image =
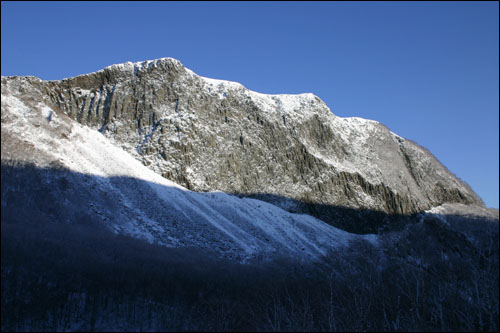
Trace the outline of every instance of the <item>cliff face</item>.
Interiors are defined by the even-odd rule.
[[[424,148],[393,133],[379,122],[357,118],[343,118],[335,116],[321,100],[312,94],[288,95],[267,95],[254,92],[237,83],[200,77],[174,59],[164,58],[158,60],[109,66],[98,72],[59,81],[43,81],[33,77],[2,77],[2,89],[24,100],[41,101],[81,123],[98,130],[158,174],[194,191],[220,191],[267,200],[289,211],[310,213],[332,224],[351,231],[374,232],[385,223],[381,219],[367,226],[365,218],[339,216],[339,209],[367,210],[390,214],[406,215],[418,212],[446,203],[458,203],[483,206],[481,199],[465,184],[452,174]]]

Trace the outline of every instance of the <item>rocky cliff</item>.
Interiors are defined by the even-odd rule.
[[[463,182],[453,175],[426,149],[395,134],[378,122],[359,118],[342,118],[333,114],[321,99],[312,94],[288,95],[266,95],[251,91],[238,83],[205,78],[197,75],[173,58],[164,58],[151,61],[113,65],[94,73],[57,81],[43,81],[34,77],[2,77],[2,90],[28,103],[42,102],[82,124],[98,130],[158,174],[193,191],[220,191],[267,200],[291,212],[312,214],[333,225],[355,232],[375,232],[388,223],[387,216],[405,216],[447,203],[484,206],[481,199]]]

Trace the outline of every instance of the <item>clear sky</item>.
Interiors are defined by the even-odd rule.
[[[296,93],[311,92],[323,99],[335,114],[343,117],[354,116],[377,120],[396,133],[426,147],[452,172],[470,185],[483,199],[488,207],[499,207],[499,2],[493,2],[165,2],[1,2],[1,75],[32,75],[45,79],[60,79],[94,71],[115,63],[172,57],[202,76],[240,82],[249,89],[264,93]]]

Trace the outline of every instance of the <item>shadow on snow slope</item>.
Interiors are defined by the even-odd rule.
[[[376,243],[377,235],[357,235],[331,226],[309,215],[291,213],[269,203],[274,201],[280,206],[298,207],[317,216],[334,213],[337,226],[349,231],[359,231],[352,223],[365,223],[368,227],[361,230],[377,229],[383,231],[378,222],[385,221],[386,230],[401,230],[406,224],[418,222],[422,216],[390,216],[381,212],[307,203],[271,194],[253,194],[251,198],[218,192],[197,193],[178,188],[161,185],[130,177],[104,177],[74,172],[61,167],[43,168],[25,164],[19,165],[3,163],[1,171],[1,194],[2,222],[12,223],[30,221],[41,223],[54,221],[79,224],[84,223],[102,225],[115,232],[171,247],[193,247],[212,250],[226,257],[241,261],[266,258],[276,255],[305,258],[317,258],[336,248],[343,246],[356,239],[366,239]],[[442,220],[446,217],[435,215]],[[486,220],[478,217],[478,221]]]

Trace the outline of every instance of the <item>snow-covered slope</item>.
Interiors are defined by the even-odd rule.
[[[2,165],[31,165],[37,168],[65,170],[66,190],[56,195],[59,201],[72,200],[77,192],[90,193],[89,197],[73,204],[86,206],[79,209],[87,210],[114,231],[131,235],[168,246],[192,246],[211,249],[225,256],[241,260],[278,255],[303,258],[315,258],[338,246],[345,245],[349,240],[364,237],[347,233],[308,215],[293,214],[265,202],[248,198],[240,198],[220,192],[199,193],[193,192],[158,175],[97,131],[81,125],[41,102],[21,100],[4,88],[2,95]],[[29,189],[18,189],[12,179],[2,179],[2,209],[20,209],[9,205],[9,191],[29,191]],[[57,177],[50,174],[41,180],[50,185],[51,191],[56,191]],[[377,241],[375,236],[363,236],[372,241]]]

